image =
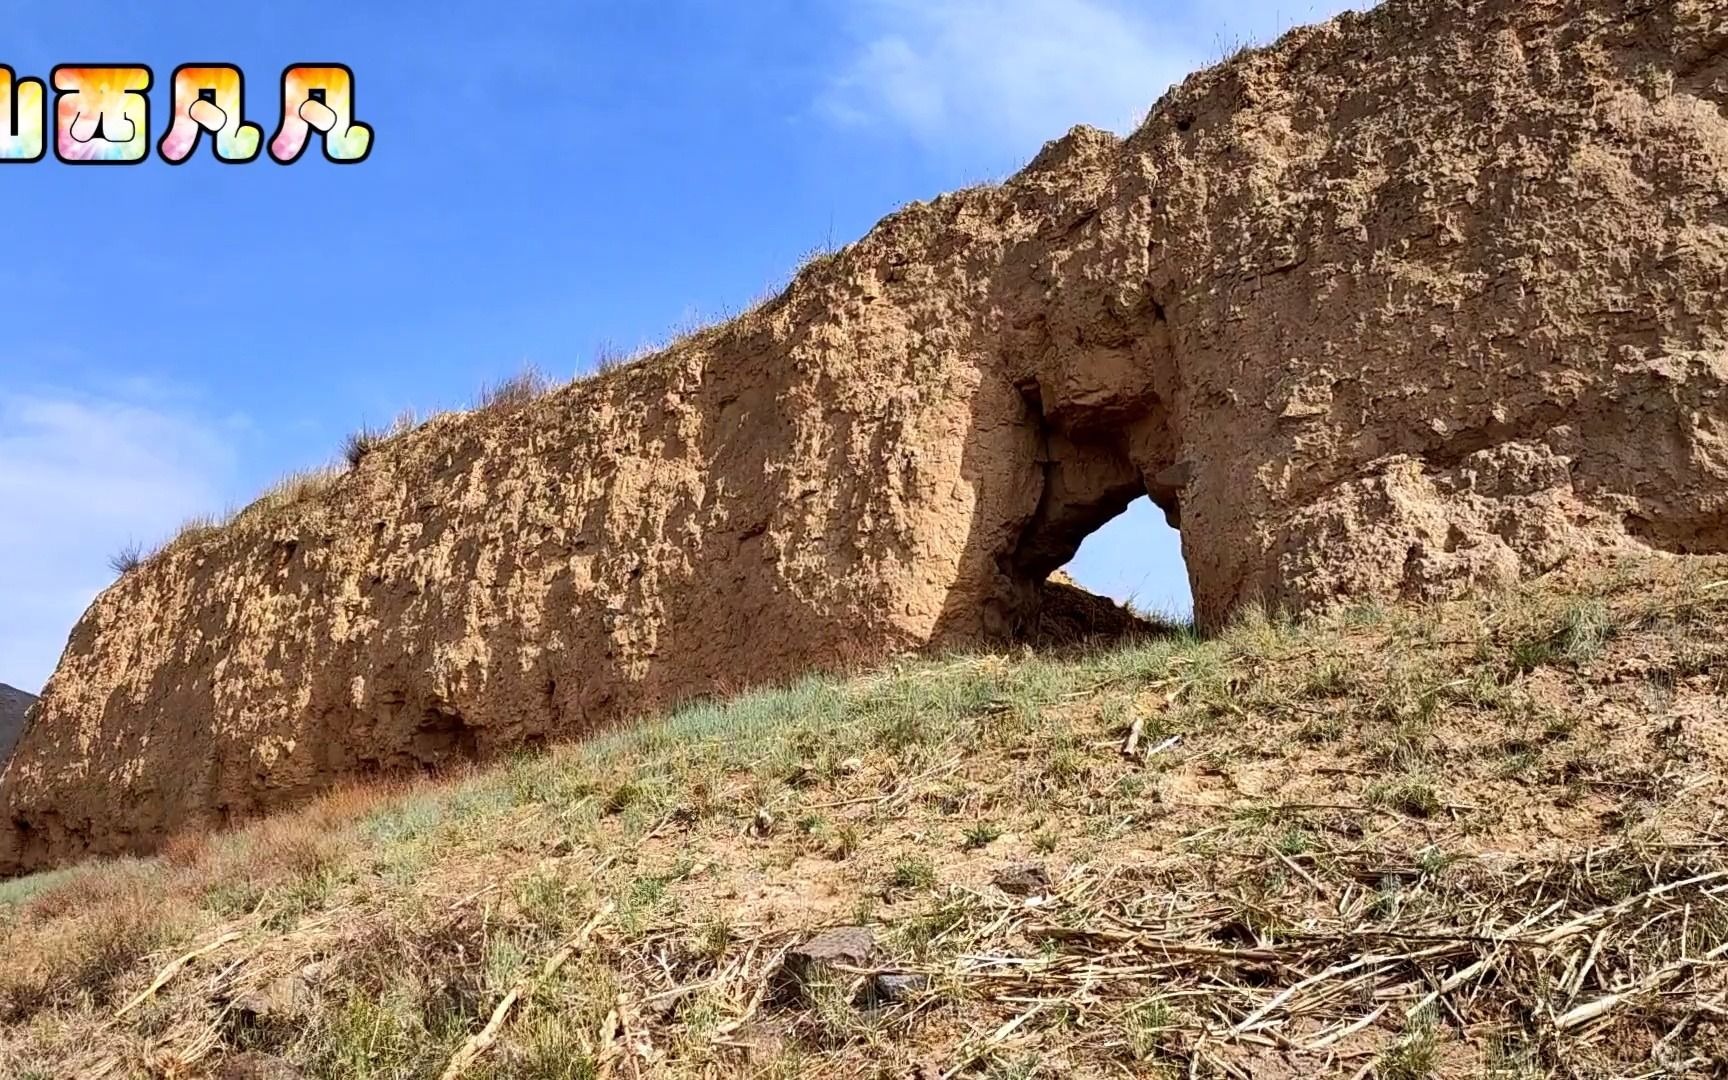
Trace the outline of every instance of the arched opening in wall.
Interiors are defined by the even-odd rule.
[[[1070,561],[1061,569],[1078,585],[1090,593],[1117,601],[1153,623],[1186,624],[1192,621],[1193,600],[1178,531],[1167,522],[1165,512],[1144,495],[1131,501],[1126,509],[1087,535]]]

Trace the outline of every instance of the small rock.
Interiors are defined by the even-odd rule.
[[[855,967],[866,966],[874,954],[876,945],[874,931],[868,927],[850,926],[826,931],[788,952],[787,964],[806,965],[814,963],[838,964]]]
[[[803,992],[820,983],[843,983],[851,977],[835,968],[863,968],[869,966],[876,950],[875,932],[868,927],[853,926],[838,928],[824,932],[789,951],[784,962],[784,974],[791,987]]]
[[[912,999],[929,988],[930,982],[927,976],[895,973],[886,973],[875,976],[871,988],[872,1002],[876,1004],[902,1004]]]
[[[994,885],[1003,892],[1013,896],[1032,897],[1048,895],[1050,891],[1051,881],[1047,870],[1041,865],[1034,864],[1025,866],[1006,869],[998,873],[994,879]]]

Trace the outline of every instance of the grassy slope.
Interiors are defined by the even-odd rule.
[[[1627,566],[1478,601],[1424,609],[1362,610],[1295,626],[1251,618],[1213,641],[1174,637],[1073,659],[983,657],[913,663],[850,681],[820,680],[690,710],[638,730],[436,784],[344,792],[231,836],[178,842],[158,860],[100,865],[0,885],[0,1076],[435,1077],[517,987],[495,1042],[463,1074],[473,1077],[1231,1075],[1241,1076],[1708,1075],[1728,1053],[1724,973],[1710,961],[1728,953],[1724,767],[1728,757],[1728,561]],[[851,973],[789,997],[775,988],[782,952],[817,928],[853,923],[878,929],[882,967],[930,976],[929,988],[884,1008],[855,1007]],[[998,871],[1032,862],[1048,868],[1053,896],[1029,903],[992,885]],[[1121,753],[1138,721],[1140,754]]]

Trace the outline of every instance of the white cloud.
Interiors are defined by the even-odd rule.
[[[857,0],[853,8],[858,44],[851,59],[817,104],[836,123],[852,126],[886,126],[908,132],[929,146],[1026,154],[1080,122],[1127,132],[1169,86],[1242,43],[1267,40],[1290,26],[1326,17],[1347,6],[1337,0],[1230,0],[1222,5],[1191,0],[1131,4],[1125,0]]]
[[[0,390],[0,680],[34,692],[53,670],[70,630],[94,596],[112,580],[107,560],[130,540],[150,545],[167,537],[186,517],[220,508],[222,490],[234,468],[234,454],[217,425],[169,403],[143,385],[101,395]]]
[[[1166,86],[1193,65],[1181,46],[1161,39],[1148,26],[1099,0],[865,0],[857,6],[862,41],[855,58],[831,86],[820,104],[829,116],[846,124],[890,123],[933,145],[957,136],[1024,150],[1084,122],[1121,130],[1129,127]]]

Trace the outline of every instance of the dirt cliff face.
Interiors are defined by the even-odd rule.
[[[1572,557],[1633,546],[1684,554],[1728,552],[1728,3],[1675,0],[1397,0],[1246,53],[1173,89],[1128,140],[1076,129],[1010,181],[903,209],[852,246],[811,266],[774,302],[621,371],[566,388],[523,408],[443,417],[376,450],[328,491],[175,544],[105,593],[82,622],[1,785],[0,870],[17,871],[84,854],[144,850],[178,827],[220,823],[299,799],[347,775],[425,766],[572,735],[679,699],[896,651],[1007,639],[1038,616],[1041,583],[1097,526],[1146,493],[1178,523],[1202,622],[1256,599],[1301,610],[1349,597],[1437,597],[1542,572]]]

